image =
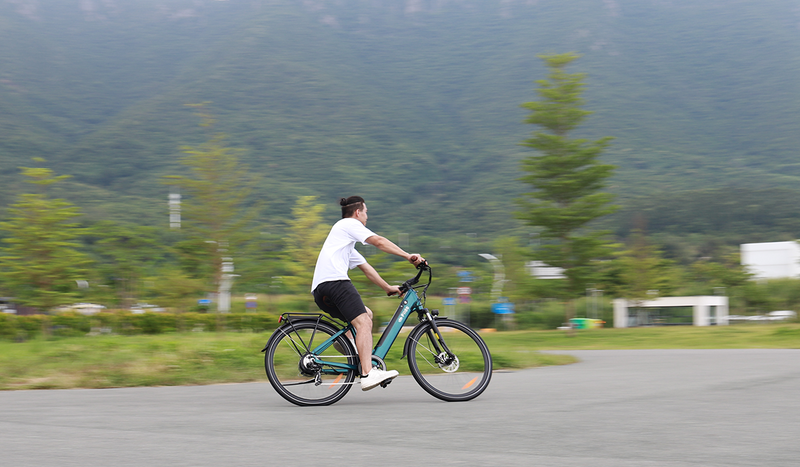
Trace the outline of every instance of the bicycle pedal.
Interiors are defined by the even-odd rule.
[[[394,380],[392,379],[385,381],[381,383],[380,382],[380,386],[383,388],[385,388]]]

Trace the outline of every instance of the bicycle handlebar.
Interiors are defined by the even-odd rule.
[[[424,271],[432,271],[426,260],[417,265],[418,272],[416,276],[406,281],[399,287],[402,295],[406,292],[411,288],[418,283],[421,276]]]

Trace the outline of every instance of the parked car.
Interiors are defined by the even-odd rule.
[[[165,308],[156,305],[145,303],[138,303],[130,308],[130,311],[135,314],[142,314],[146,312],[162,312],[166,311]]]
[[[797,313],[791,310],[780,310],[778,311],[774,311],[767,313],[768,319],[773,321],[784,320],[788,320],[793,319],[797,317]]]
[[[76,312],[85,315],[93,315],[98,313],[107,308],[102,305],[90,303],[75,303],[77,304],[61,306],[55,309],[56,312]]]
[[[728,318],[729,321],[747,321],[745,322],[754,321],[780,321],[794,319],[797,317],[797,313],[791,310],[779,310],[766,313],[767,314],[751,315],[730,315]]]
[[[16,307],[13,302],[13,298],[4,297],[0,297],[0,312],[4,313],[13,314],[17,313]]]

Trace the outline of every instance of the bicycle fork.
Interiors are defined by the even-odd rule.
[[[450,350],[442,337],[438,327],[429,309],[424,309],[424,317],[423,321],[430,323],[431,327],[426,333],[436,355],[435,360],[438,365],[443,366],[449,365],[455,360],[455,356]],[[407,352],[408,346],[405,347],[403,354],[403,358],[407,357]],[[434,310],[434,314],[438,315],[438,311]]]

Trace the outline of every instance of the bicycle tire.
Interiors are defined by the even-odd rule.
[[[445,401],[454,402],[471,400],[483,393],[490,383],[492,372],[492,359],[489,349],[481,337],[468,326],[460,322],[444,318],[435,318],[436,325],[439,329],[441,338],[457,359],[451,362],[445,361],[435,349],[433,342],[435,338],[430,322],[415,328],[409,336],[409,344],[407,356],[410,371],[417,382],[424,390],[433,396]]]
[[[351,388],[357,372],[351,369],[344,372],[335,372],[332,366],[321,366],[315,369],[309,369],[308,365],[303,366],[303,359],[313,360],[312,349],[336,333],[338,329],[325,322],[309,320],[288,323],[281,326],[273,333],[265,347],[265,369],[269,382],[278,394],[289,402],[301,406],[319,406],[332,404],[344,397]],[[345,362],[357,366],[357,354],[348,339],[342,334],[336,341],[345,351],[344,355],[339,353],[332,345],[317,356],[332,362]]]

